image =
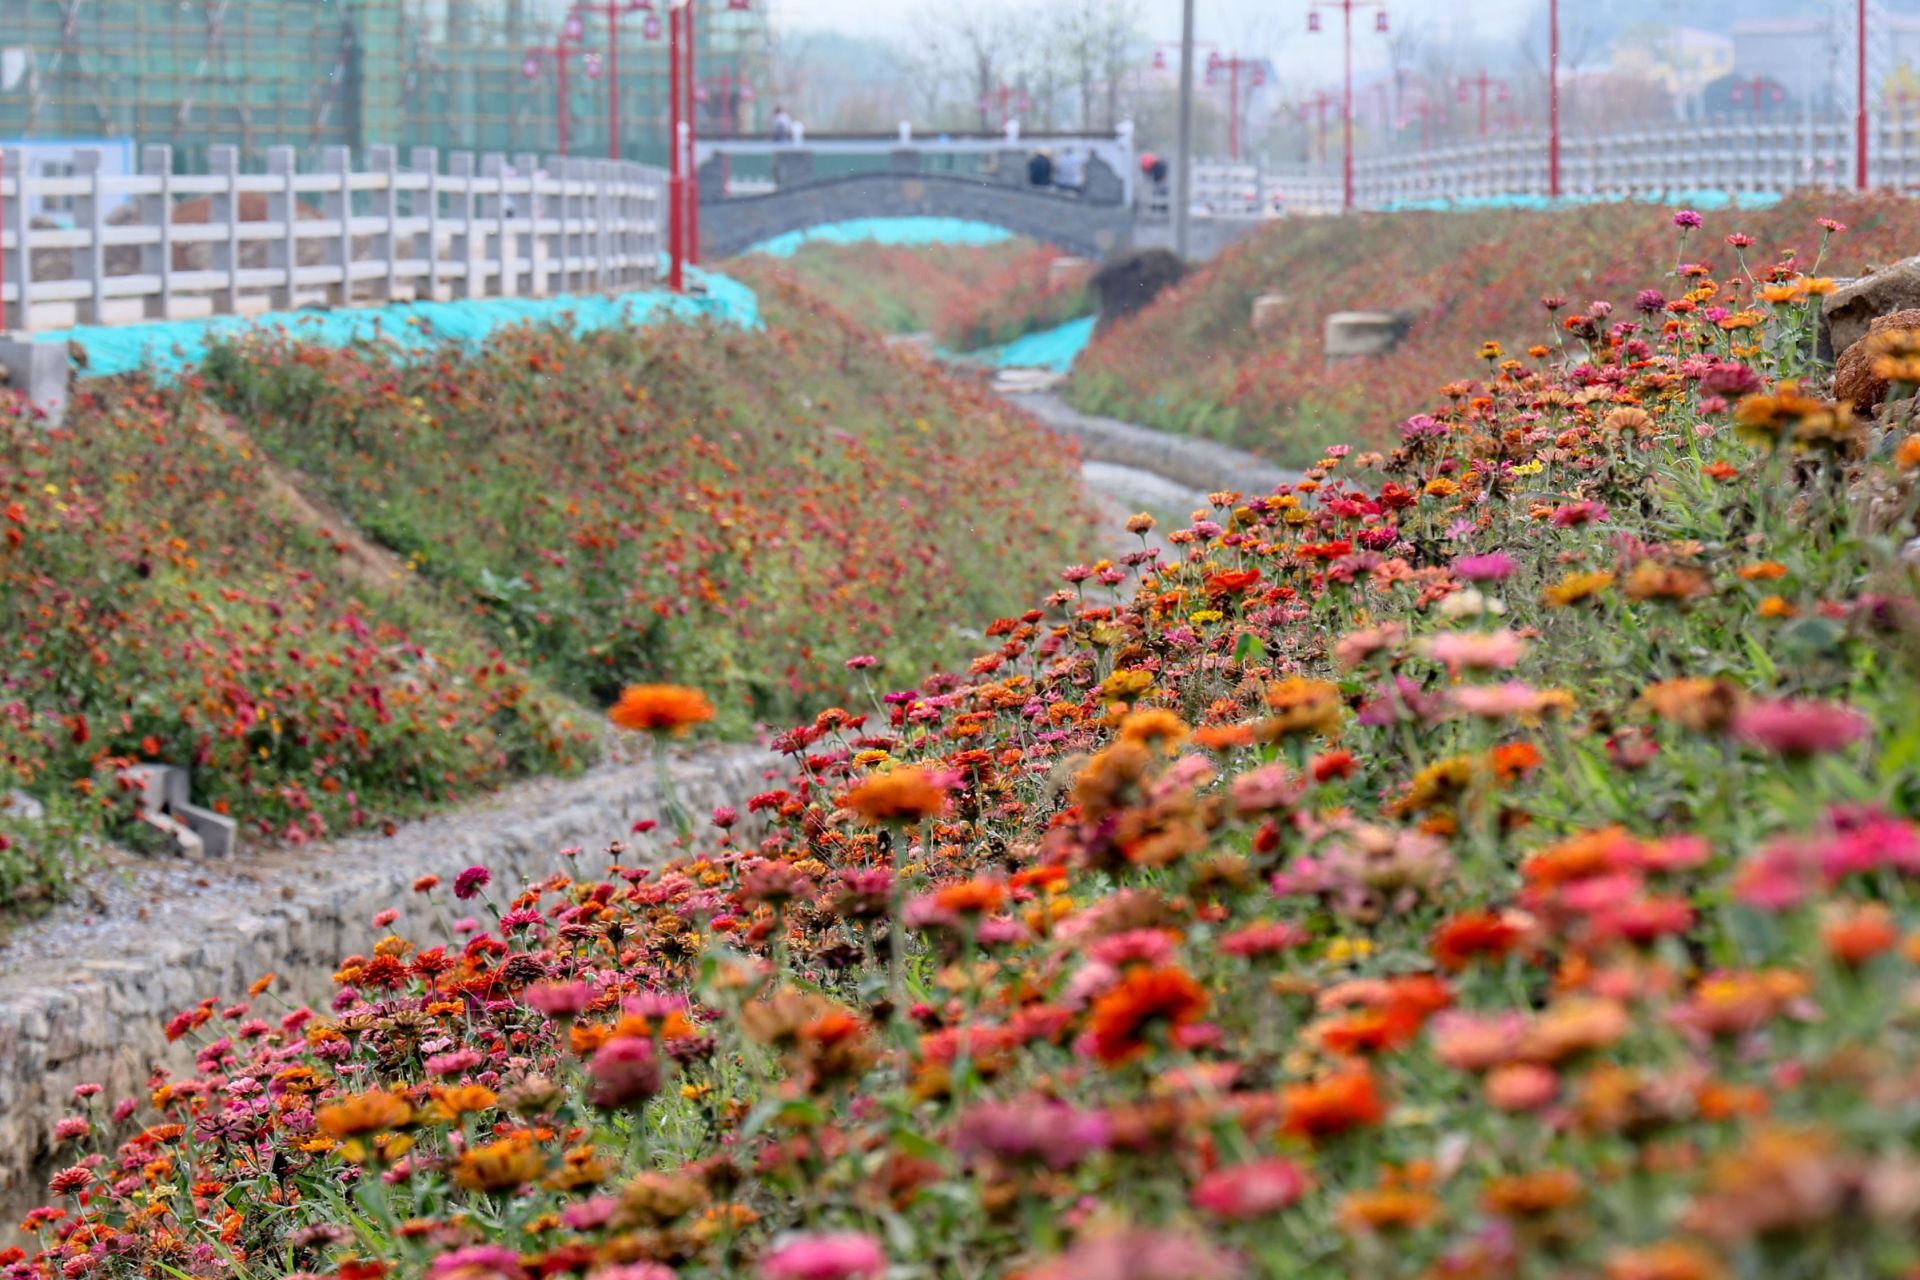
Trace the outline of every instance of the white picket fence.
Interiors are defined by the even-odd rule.
[[[656,167],[613,161],[451,153],[443,171],[435,149],[415,149],[402,166],[394,147],[369,147],[364,169],[354,170],[347,148],[324,148],[316,171],[300,172],[294,148],[268,148],[263,172],[243,172],[237,148],[213,146],[207,174],[175,174],[170,146],[144,147],[138,174],[108,174],[99,152],[77,152],[72,174],[35,175],[17,150],[0,149],[0,330],[34,331],[82,323],[104,324],[387,302],[600,292],[646,287],[660,274],[667,175]],[[32,212],[51,205],[63,211],[58,226]],[[181,207],[204,198],[205,210]]]

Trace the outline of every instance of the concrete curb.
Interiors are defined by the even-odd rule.
[[[1204,493],[1230,488],[1251,495],[1264,495],[1280,484],[1298,483],[1303,474],[1280,468],[1251,453],[1199,439],[1167,433],[1113,419],[1083,414],[1052,393],[1008,392],[1004,398],[1055,431],[1080,441],[1086,459],[1122,465],[1156,474],[1166,480]]]

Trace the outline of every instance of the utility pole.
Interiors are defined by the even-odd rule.
[[[1193,158],[1193,113],[1195,0],[1183,0],[1183,12],[1178,116],[1179,150],[1175,195],[1174,222],[1176,251],[1183,260],[1190,256],[1190,217]]]

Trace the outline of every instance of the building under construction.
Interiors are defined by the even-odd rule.
[[[616,74],[620,155],[664,164],[667,153],[667,0],[0,0],[0,144],[172,143],[180,164],[197,165],[209,144],[235,144],[251,159],[269,145],[362,147],[379,143],[458,150],[606,156]],[[753,131],[767,49],[765,0],[696,0],[697,116],[704,137]]]

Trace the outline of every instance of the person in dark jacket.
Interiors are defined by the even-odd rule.
[[[1028,164],[1029,184],[1034,187],[1048,187],[1052,185],[1053,177],[1053,161],[1045,149],[1034,153],[1030,158]]]

